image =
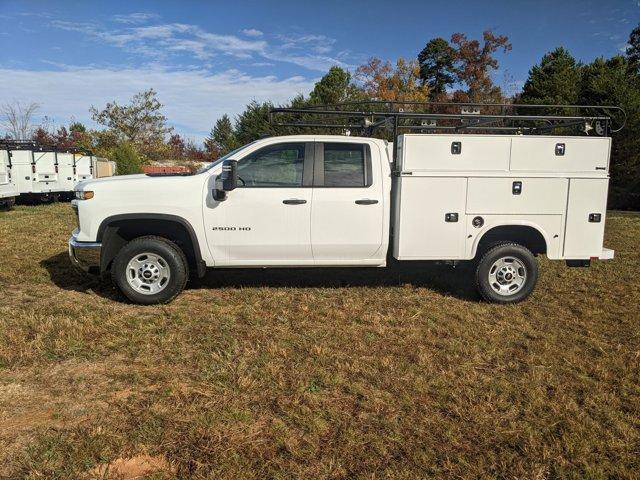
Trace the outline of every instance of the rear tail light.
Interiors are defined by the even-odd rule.
[[[36,168],[35,164],[32,164],[32,173],[35,174],[36,172]]]
[[[55,165],[55,172],[57,175],[58,171],[58,165]]]
[[[76,166],[73,166],[73,173],[75,176],[77,172],[76,171]]]

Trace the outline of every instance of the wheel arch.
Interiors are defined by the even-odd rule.
[[[526,247],[535,255],[542,254],[546,254],[550,240],[542,228],[538,225],[532,222],[521,221],[523,222],[501,224],[497,225],[489,225],[475,240],[472,251],[472,258],[476,258],[488,249],[492,245],[502,242],[512,242],[520,244]]]
[[[129,241],[142,236],[153,235],[164,237],[174,242],[182,249],[190,265],[200,278],[204,275],[206,267],[202,257],[199,242],[194,229],[188,221],[181,217],[168,214],[150,213],[123,214],[111,216],[104,219],[98,228],[96,241],[102,243],[100,266],[100,273],[108,271],[113,260],[121,248]]]

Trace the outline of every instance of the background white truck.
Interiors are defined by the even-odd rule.
[[[18,192],[14,181],[12,177],[12,167],[11,158],[9,155],[7,150],[0,150],[0,208],[10,208],[15,204],[15,200],[18,195]]]
[[[95,158],[91,153],[72,148],[58,148],[54,146],[39,144],[33,141],[0,140],[0,155],[3,161],[0,171],[0,198],[7,187],[3,187],[3,172],[6,172],[7,178],[11,177],[11,190],[14,196],[26,201],[49,202],[60,198],[67,199],[73,197],[75,185],[80,181],[93,178]]]
[[[207,267],[361,266],[385,267],[389,255],[400,261],[433,260],[450,262],[476,261],[475,278],[480,294],[489,301],[505,303],[524,300],[534,288],[539,273],[535,255],[545,254],[550,259],[563,259],[573,266],[588,265],[591,259],[612,259],[614,252],[603,247],[611,140],[605,136],[422,134],[398,134],[395,146],[382,139],[336,135],[293,135],[260,139],[235,151],[194,175],[133,175],[79,183],[73,204],[78,216],[78,226],[69,241],[69,255],[76,266],[97,273],[110,272],[114,282],[127,297],[137,303],[169,302],[183,289],[190,273],[202,276]],[[553,117],[561,126],[575,117]],[[405,114],[395,111],[396,130]],[[580,117],[603,123],[604,117]],[[483,117],[478,117],[473,125],[480,127]]]

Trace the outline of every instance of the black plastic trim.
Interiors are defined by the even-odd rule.
[[[195,231],[190,223],[183,218],[175,215],[151,213],[136,213],[132,214],[123,214],[111,216],[104,219],[99,226],[96,238],[96,242],[102,242],[102,238],[107,228],[113,223],[125,220],[164,220],[178,223],[186,229],[192,242],[195,257],[198,276],[203,277],[206,271],[206,265],[202,259],[199,243]]]
[[[568,267],[579,268],[590,267],[590,259],[585,259],[583,260],[566,260],[566,264]]]

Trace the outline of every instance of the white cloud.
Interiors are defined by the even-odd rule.
[[[215,74],[202,70],[172,71],[162,67],[131,68],[117,69],[83,68],[67,66],[61,70],[32,71],[16,69],[0,69],[0,78],[10,78],[12,82],[6,82],[1,92],[0,103],[12,100],[35,102],[41,104],[41,113],[53,118],[58,123],[66,123],[72,118],[90,124],[89,106],[93,105],[100,108],[110,101],[127,102],[135,93],[153,87],[158,93],[158,97],[165,106],[164,113],[179,132],[200,140],[208,133],[217,118],[226,113],[233,115],[240,113],[251,100],[263,101],[270,100],[277,104],[286,102],[299,93],[307,94],[313,87],[315,80],[297,76],[281,79],[270,76],[251,76],[236,70],[230,70]]]
[[[261,37],[265,34],[261,31],[256,29],[250,28],[252,29],[244,29],[240,32],[247,36],[252,37]]]
[[[137,12],[137,13],[126,14],[120,15],[113,15],[111,18],[114,22],[126,24],[141,24],[146,23],[150,21],[159,19],[160,17],[158,14],[152,13]]]
[[[263,33],[255,29],[243,30],[248,39],[232,35],[209,32],[196,25],[177,23],[141,25],[112,29],[92,22],[80,23],[54,19],[50,24],[59,29],[81,33],[87,37],[127,51],[154,61],[165,60],[172,56],[187,55],[201,61],[210,60],[218,55],[225,55],[241,59],[261,59],[295,64],[310,70],[325,71],[333,65],[350,66],[340,59],[341,55],[331,55],[336,40],[322,35],[276,35],[277,43],[271,43],[266,40]]]
[[[244,40],[232,35],[224,35],[208,32],[197,26],[193,25],[176,23],[141,26],[129,28],[122,30],[110,30],[93,23],[81,23],[65,21],[55,21],[51,24],[60,29],[82,33],[88,36],[134,53],[140,54],[157,59],[166,57],[168,53],[173,52],[187,53],[201,60],[209,59],[217,53],[221,53],[243,58],[248,58],[253,54],[260,54],[266,49],[266,42],[259,40]]]

